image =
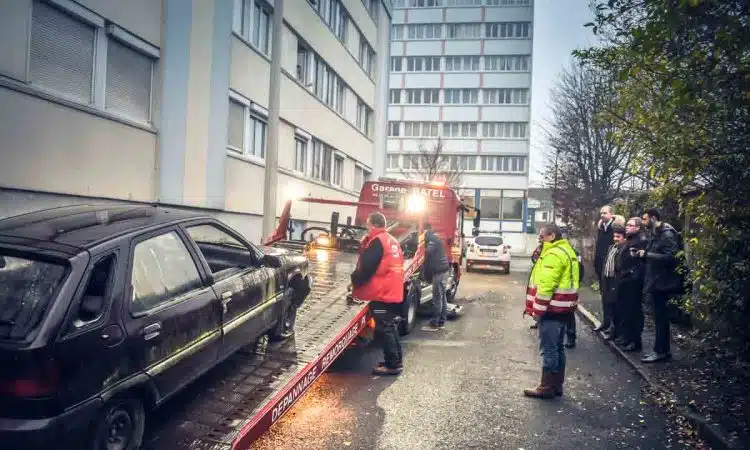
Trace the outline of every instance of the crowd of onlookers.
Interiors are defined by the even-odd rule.
[[[602,331],[606,339],[612,340],[625,351],[640,351],[642,347],[642,335],[644,322],[643,309],[644,300],[651,304],[655,326],[655,339],[653,351],[643,357],[641,361],[648,363],[669,360],[671,356],[670,345],[670,327],[668,313],[669,297],[682,289],[682,279],[677,269],[681,238],[675,228],[662,220],[660,212],[655,209],[648,209],[639,217],[633,217],[626,220],[621,216],[614,216],[610,206],[603,206],[600,211],[601,218],[599,222],[595,249],[594,268],[599,282],[603,312],[603,321],[594,331]]]

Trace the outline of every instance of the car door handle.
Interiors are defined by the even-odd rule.
[[[159,336],[161,331],[161,323],[156,322],[145,327],[141,330],[141,334],[146,341],[151,340]]]
[[[223,302],[227,304],[230,300],[231,301],[233,294],[231,291],[227,291],[223,293],[222,293],[221,297]]]

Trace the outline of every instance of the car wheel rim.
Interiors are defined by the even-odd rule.
[[[132,438],[134,428],[132,419],[129,413],[123,409],[119,408],[111,413],[107,420],[106,425],[107,434],[105,444],[103,447],[107,450],[123,450],[127,448]]]

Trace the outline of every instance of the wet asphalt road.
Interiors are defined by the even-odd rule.
[[[578,348],[568,351],[568,374],[565,397],[548,401],[523,398],[522,388],[535,386],[540,376],[537,335],[529,329],[530,319],[522,319],[525,279],[529,261],[516,261],[511,275],[466,273],[459,290],[459,301],[465,305],[463,316],[439,333],[426,333],[418,329],[404,340],[405,372],[398,378],[372,377],[369,370],[382,358],[378,349],[346,355],[336,365],[335,370],[323,376],[286,416],[252,446],[263,449],[571,449],[666,449],[671,426],[665,414],[642,394],[641,380],[579,320]]]

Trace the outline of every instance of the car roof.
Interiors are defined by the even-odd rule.
[[[209,216],[178,209],[147,205],[120,204],[116,205],[96,205],[86,204],[46,209],[6,218],[0,220],[0,237],[6,237],[15,242],[21,241],[26,245],[48,247],[52,245],[58,250],[72,255],[129,232],[153,228],[182,220]]]

